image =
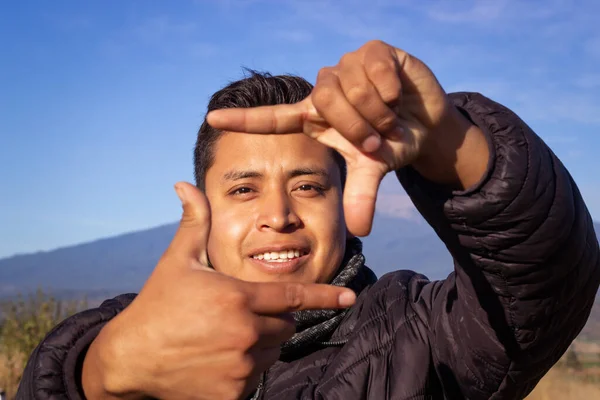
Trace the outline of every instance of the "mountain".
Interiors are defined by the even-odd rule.
[[[68,296],[79,296],[83,293],[105,297],[113,294],[139,290],[173,237],[178,224],[174,223],[149,229],[49,251],[14,256],[0,260],[0,297],[7,297],[41,288]],[[373,234],[363,240],[367,263],[379,276],[392,270],[409,269],[423,273],[431,279],[444,278],[452,269],[452,261],[445,247],[432,230],[416,212],[406,208],[388,209],[375,215]],[[600,233],[600,224],[595,223],[596,231]]]
[[[121,292],[139,289],[166,248],[178,225],[174,223],[146,230],[139,231],[48,251],[14,256],[0,260],[0,297],[31,291],[40,287],[54,291],[80,291],[93,292],[98,291]]]
[[[119,292],[139,290],[173,237],[177,227],[177,222],[146,230],[130,233],[82,244],[61,248],[51,251],[18,255],[0,260],[0,297],[31,291],[39,287],[66,293],[83,291],[90,292]],[[445,276],[451,267],[451,259],[446,253],[444,245],[439,241],[430,227],[423,220],[414,220],[386,215],[377,215],[374,222],[376,228],[371,236],[364,240],[364,248],[368,263],[379,275],[394,269],[413,269],[422,267],[423,272],[439,277]],[[440,268],[448,271],[441,273]]]

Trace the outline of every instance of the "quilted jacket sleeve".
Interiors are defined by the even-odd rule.
[[[84,399],[81,384],[81,372],[84,358],[87,350],[104,325],[127,306],[135,298],[135,294],[124,294],[102,303],[98,308],[86,310],[68,318],[54,328],[33,352],[27,364],[17,393],[16,400],[33,400],[62,399],[79,400]]]
[[[465,191],[450,193],[426,181],[409,167],[398,172],[398,177],[419,210],[446,244],[455,261],[455,270],[446,280],[430,283],[424,280],[412,283],[414,306],[428,323],[434,365],[448,398],[489,399],[522,399],[564,352],[585,324],[600,282],[599,248],[592,221],[575,183],[561,162],[534,132],[510,110],[478,94],[459,93],[451,95],[456,106],[486,133],[491,152],[488,171],[479,184]]]

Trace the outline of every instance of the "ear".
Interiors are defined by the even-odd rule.
[[[346,240],[349,240],[355,238],[356,236],[349,231],[347,227],[346,230]]]

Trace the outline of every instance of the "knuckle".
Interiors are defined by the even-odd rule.
[[[239,358],[236,362],[234,367],[232,370],[232,378],[236,379],[240,379],[244,380],[252,375],[256,367],[256,363],[253,357],[248,354],[241,354]]]
[[[372,129],[367,126],[365,122],[359,119],[354,120],[349,122],[346,132],[347,132],[347,138],[352,141],[357,141],[367,136],[371,133]]]
[[[395,72],[395,66],[393,60],[389,59],[390,60],[377,60],[369,63],[366,67],[367,73],[371,76],[378,76],[382,74],[390,73],[391,72]]]
[[[384,87],[380,89],[380,93],[383,101],[387,104],[391,104],[396,103],[400,100],[401,94],[397,87],[387,86],[389,87]]]
[[[384,41],[377,39],[373,39],[375,40],[369,40],[365,45],[365,47],[374,47],[385,46],[389,46]]]
[[[203,226],[205,223],[201,217],[195,214],[192,209],[186,208],[183,212],[180,221],[180,226],[188,228],[197,228]]]
[[[389,132],[396,128],[397,124],[397,119],[395,115],[393,116],[386,116],[388,115],[381,117],[377,120],[375,122],[375,128],[380,132]]]
[[[302,284],[296,284],[292,283],[287,285],[285,291],[286,301],[289,308],[293,309],[297,309],[303,304],[304,300],[304,288]]]
[[[249,324],[244,324],[239,328],[237,336],[235,342],[241,349],[246,350],[254,346],[258,343],[260,339],[260,335],[256,329],[252,326],[247,325]]]
[[[320,69],[317,74],[317,82],[321,81],[326,78],[330,75],[332,74],[332,68],[330,67],[324,67]]]
[[[346,96],[350,103],[354,105],[360,105],[364,104],[368,101],[369,97],[369,91],[367,87],[362,85],[356,85],[349,88],[346,93]]]
[[[340,64],[351,64],[355,61],[356,55],[354,52],[348,52],[350,53],[345,53],[340,59]]]
[[[336,93],[334,89],[327,85],[317,85],[313,91],[312,95],[312,99],[313,103],[318,110],[329,107],[334,101]]]
[[[248,296],[244,293],[238,290],[230,290],[228,291],[223,291],[221,298],[221,304],[226,308],[231,309],[237,311],[243,310],[247,308],[249,301]]]

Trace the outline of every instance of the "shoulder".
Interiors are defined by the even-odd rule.
[[[406,270],[399,270],[382,275],[373,285],[366,288],[360,293],[354,306],[350,308],[344,320],[334,336],[338,338],[344,337],[363,329],[371,329],[375,326],[382,324],[388,327],[393,331],[407,323],[420,322],[421,317],[412,304],[419,296],[423,287],[431,282],[425,276],[414,271]]]
[[[359,296],[359,300],[367,301],[376,298],[387,306],[404,299],[409,301],[416,296],[418,296],[424,286],[431,282],[426,276],[411,270],[399,270],[387,273],[380,277],[377,282],[366,291]]]

